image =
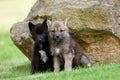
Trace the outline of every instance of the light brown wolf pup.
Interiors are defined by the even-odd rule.
[[[72,68],[72,66],[77,66],[81,64],[88,66],[91,66],[91,64],[88,58],[84,53],[79,50],[81,50],[78,44],[70,37],[68,28],[66,24],[67,24],[67,20],[63,21],[56,20],[54,21],[50,21],[48,20],[47,22],[49,34],[50,35],[51,47],[51,55],[53,56],[53,60],[54,64],[53,62],[54,66],[53,64],[54,70],[54,72],[56,72],[60,71],[61,64],[64,64],[64,68],[66,71],[70,71]]]

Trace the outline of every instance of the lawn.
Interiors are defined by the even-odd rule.
[[[62,72],[57,73],[49,72],[39,73],[35,75],[30,75],[30,62],[16,47],[13,43],[10,38],[9,30],[12,25],[18,21],[22,21],[27,15],[30,9],[36,0],[1,0],[0,3],[0,11],[1,9],[0,15],[1,19],[0,17],[0,80],[120,80],[120,64],[107,64],[96,66],[91,67],[93,68],[81,68],[75,69],[69,72],[62,71]]]

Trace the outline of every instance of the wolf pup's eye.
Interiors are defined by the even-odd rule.
[[[60,30],[60,32],[63,32],[65,30]]]
[[[55,32],[55,30],[50,31],[53,32]]]

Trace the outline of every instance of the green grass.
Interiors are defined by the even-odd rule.
[[[29,61],[16,47],[11,40],[8,34],[4,34],[0,35],[0,78],[7,78],[12,77],[19,76],[19,72],[21,76],[23,72],[24,75],[26,71],[27,73],[29,68],[28,64],[29,66]]]
[[[10,38],[9,31],[10,28],[15,22],[20,21],[24,19],[28,13],[31,7],[34,3],[37,0],[0,0],[0,11],[1,9],[0,15],[1,19],[0,17],[0,80],[120,80],[120,76],[119,78],[120,72],[120,64],[110,64],[104,65],[106,64],[99,66],[95,66],[91,68],[81,68],[75,69],[69,72],[64,72],[64,71],[57,73],[49,72],[39,73],[35,75],[30,75],[30,62],[16,47],[13,43]]]
[[[115,79],[113,80],[118,80],[120,79],[119,74],[120,76],[120,64],[113,64],[97,66],[90,68],[81,68],[73,70],[70,72],[64,72],[64,71],[57,73],[49,72],[41,73],[34,75],[30,75],[29,73],[29,69],[30,63],[28,59],[16,48],[10,39],[8,34],[3,34],[5,35],[0,35],[0,80],[5,80],[3,79],[12,80],[35,80],[33,79],[38,80],[111,80]]]
[[[8,34],[3,34],[5,35],[0,35],[0,80],[5,80],[3,79],[10,80],[111,80],[115,79],[113,80],[118,80],[120,79],[119,74],[120,76],[120,64],[113,64],[97,66],[90,68],[81,68],[75,69],[69,72],[65,72],[63,71],[58,73],[48,72],[43,73],[39,73],[35,75],[31,75],[29,74],[30,70],[29,71],[30,64],[29,60],[16,48],[10,39]]]

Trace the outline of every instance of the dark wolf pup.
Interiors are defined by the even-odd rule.
[[[47,19],[46,21],[45,19],[42,24],[39,24],[35,25],[30,22],[29,23],[28,25],[29,27],[30,32],[34,41],[33,50],[32,48],[32,53],[31,68],[31,74],[33,74],[37,72],[44,71],[48,69],[53,70],[53,66],[52,68],[53,64],[53,60],[52,60],[53,58],[50,53],[50,42],[48,38],[49,38],[48,35],[48,28],[46,24]]]
[[[61,65],[63,65],[65,70],[68,71],[69,71],[73,68],[71,67],[76,67],[81,65],[90,67],[91,65],[91,63],[89,59],[86,55],[85,53],[79,45],[70,37],[67,25],[65,24],[67,24],[67,20],[63,21],[56,20],[54,21],[48,21],[50,20],[47,21],[48,29],[49,33],[51,42],[51,55],[53,56],[53,60],[54,72],[56,72],[60,71],[61,67]]]

